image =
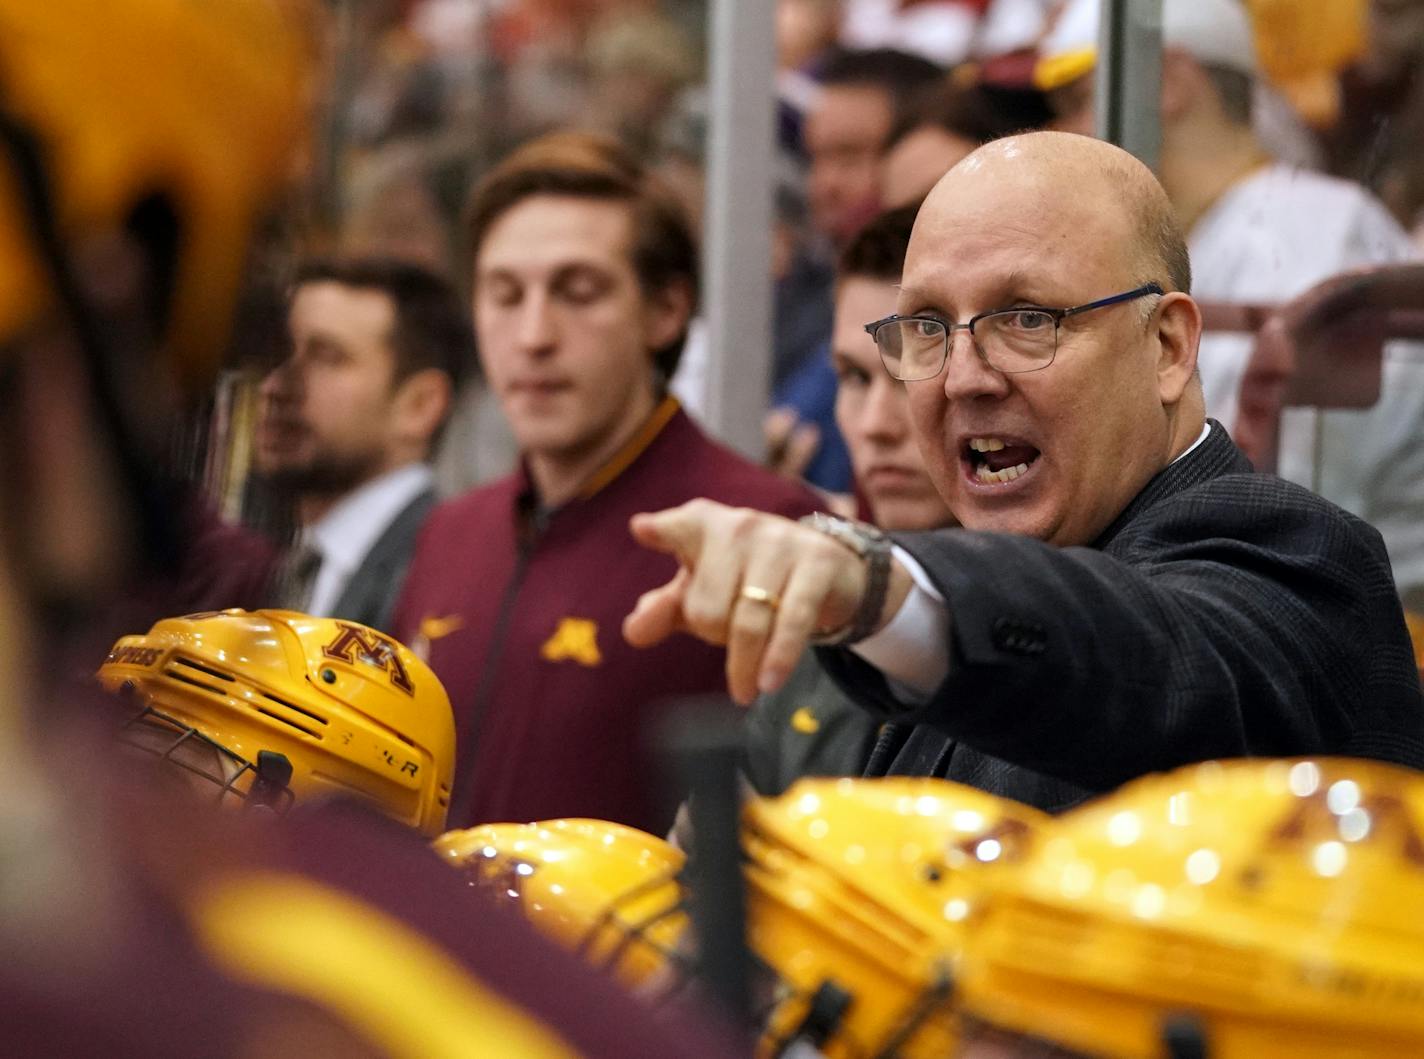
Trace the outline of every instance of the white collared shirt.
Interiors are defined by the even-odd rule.
[[[850,648],[882,672],[898,698],[908,704],[923,701],[943,682],[949,671],[949,613],[943,596],[920,564],[899,546],[892,546],[893,557],[910,575],[914,583],[901,607],[883,629]],[[1201,445],[1210,433],[1210,424],[1206,424],[1195,441],[1171,462],[1182,459]]]
[[[426,463],[418,462],[395,469],[365,483],[344,497],[319,520],[303,531],[298,546],[309,545],[321,555],[321,564],[306,611],[316,616],[327,616],[343,594],[351,578],[381,535],[416,496],[431,487],[434,473]]]

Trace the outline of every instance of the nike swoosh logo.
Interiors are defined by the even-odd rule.
[[[462,628],[464,624],[463,616],[456,614],[443,617],[429,616],[422,619],[419,629],[419,634],[428,640],[438,640]]]

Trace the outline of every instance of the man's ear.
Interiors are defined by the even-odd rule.
[[[653,350],[663,349],[685,332],[689,324],[694,302],[694,294],[691,283],[684,279],[677,279],[646,295],[644,302],[644,337],[646,348]]]
[[[428,450],[435,435],[450,413],[454,396],[450,377],[444,372],[434,368],[428,368],[412,373],[399,384],[395,394],[392,425],[394,434],[399,440],[424,445]]]
[[[1196,369],[1198,347],[1202,329],[1202,315],[1196,303],[1189,295],[1178,292],[1170,292],[1163,296],[1154,315],[1154,326],[1159,350],[1156,371],[1160,399],[1165,407],[1171,407],[1179,402]]]

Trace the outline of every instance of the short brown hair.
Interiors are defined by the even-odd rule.
[[[435,369],[448,375],[453,390],[461,385],[475,364],[473,335],[464,299],[449,282],[420,265],[384,257],[314,258],[300,263],[290,290],[292,298],[305,285],[329,281],[345,287],[379,292],[390,298],[395,316],[389,343],[395,355],[394,381],[398,383],[420,370]]]
[[[920,204],[916,202],[882,212],[870,221],[849,241],[839,259],[837,271],[838,281],[853,277],[897,283],[901,280],[905,258]]]
[[[567,131],[548,134],[518,148],[475,185],[466,208],[471,260],[477,259],[481,244],[496,220],[523,200],[538,195],[558,195],[627,203],[633,220],[632,263],[645,293],[659,292],[680,281],[688,284],[695,312],[699,277],[697,245],[689,219],[676,197],[640,165],[615,139],[597,134]],[[666,381],[675,373],[686,338],[686,330],[666,346],[654,351],[654,364]]]

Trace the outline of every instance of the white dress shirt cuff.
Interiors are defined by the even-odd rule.
[[[892,556],[910,575],[914,584],[901,607],[883,629],[852,646],[851,650],[881,671],[889,683],[894,696],[908,706],[923,704],[949,673],[949,614],[942,595],[919,563],[899,546],[892,546]]]

